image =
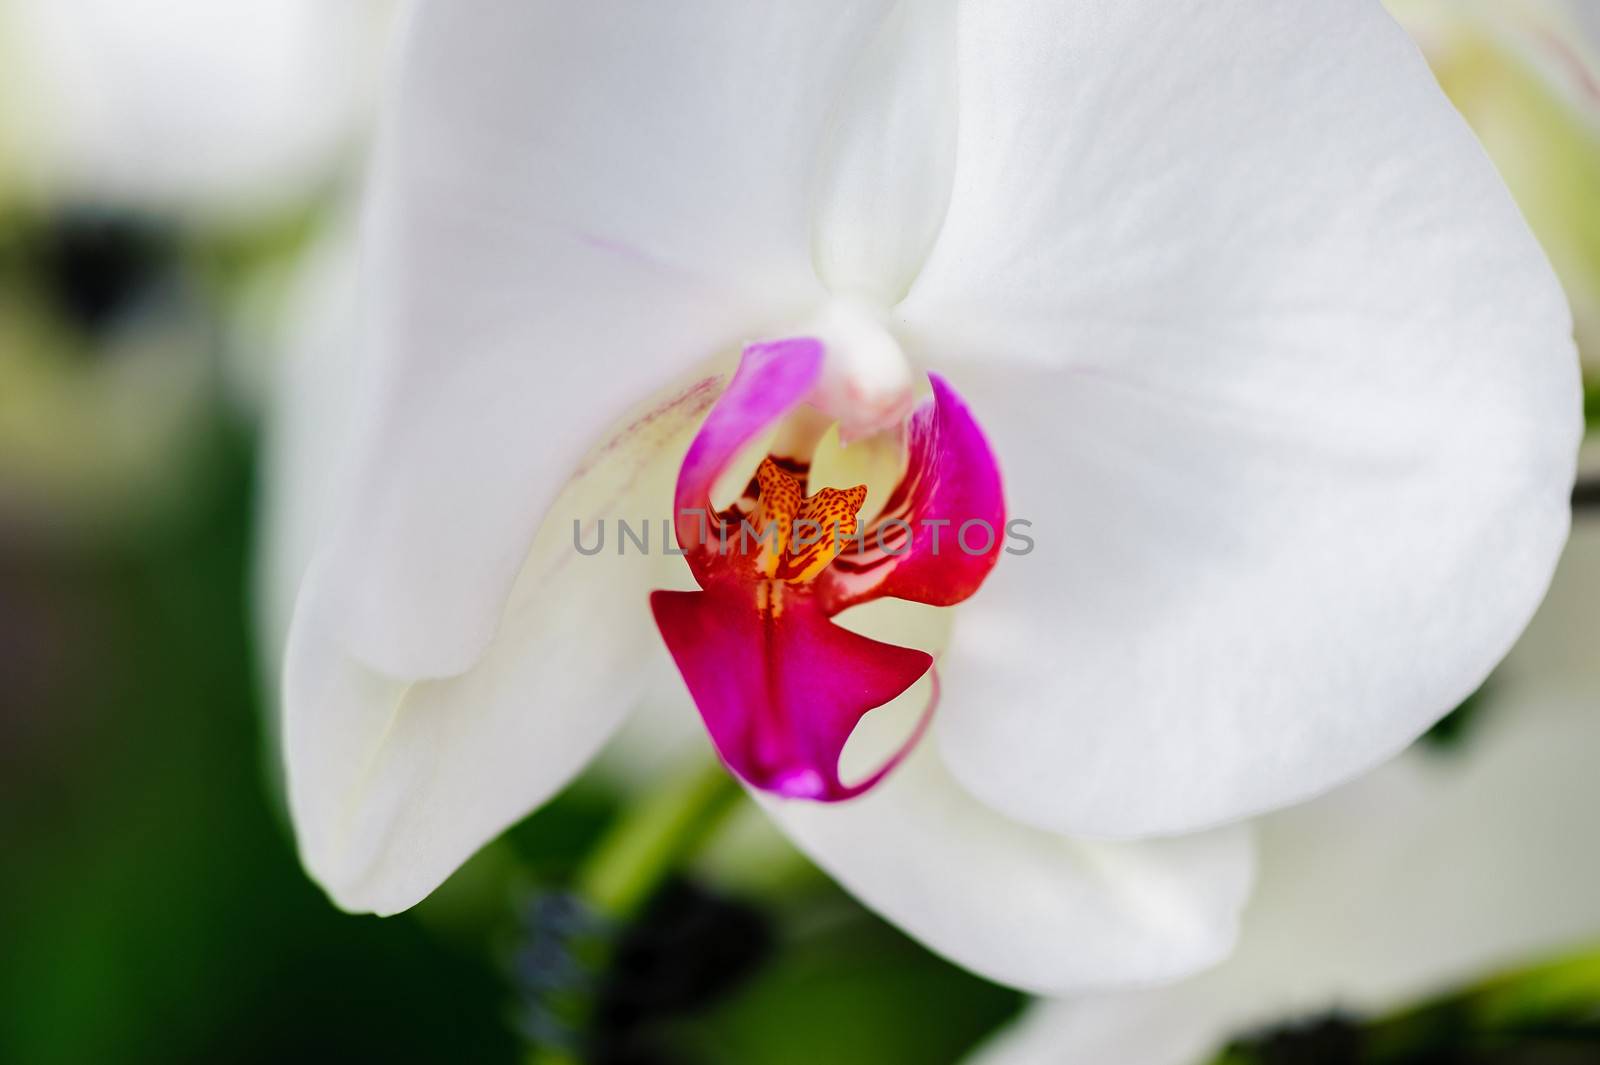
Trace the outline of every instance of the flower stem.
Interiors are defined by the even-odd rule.
[[[527,1055],[524,1059],[525,1065],[582,1065],[581,1060],[564,1050],[541,1046],[537,1046],[530,1049]]]
[[[527,1051],[526,1065],[582,1065],[583,1056],[578,1049],[594,1021],[598,980],[611,964],[621,933],[637,918],[665,881],[701,848],[737,806],[744,792],[720,763],[713,760],[666,782],[657,792],[643,796],[630,807],[600,841],[577,872],[569,897],[586,916],[580,919],[578,932],[544,929],[557,936],[557,953],[580,960],[581,969],[589,974],[589,983],[569,989],[569,996],[546,1007],[545,1017],[558,1018],[557,1030],[569,1033],[553,1042],[541,1041]]]
[[[721,763],[713,761],[667,783],[659,793],[645,797],[608,832],[578,874],[576,886],[579,896],[607,918],[623,920],[633,917],[665,879],[703,844],[736,806],[743,792]]]

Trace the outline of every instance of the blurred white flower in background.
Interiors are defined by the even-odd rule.
[[[391,2],[381,0],[0,0],[0,49],[8,85],[0,115],[12,128],[13,169],[31,192],[44,198],[224,218],[294,208],[335,177],[337,160],[351,152],[369,113]]]
[[[203,496],[219,428],[233,414],[253,411],[260,357],[277,325],[277,286],[330,193],[349,178],[365,140],[390,10],[389,0],[268,0],[225,4],[197,0],[0,0],[0,448],[0,524],[31,541],[56,547],[104,539],[166,521]]]
[[[1208,973],[1177,985],[1112,996],[1040,1003],[972,1060],[970,1065],[1205,1065],[1233,1036],[1339,1012],[1359,1018],[1403,1007],[1481,977],[1600,943],[1600,847],[1595,846],[1594,815],[1600,807],[1600,774],[1594,770],[1600,735],[1600,523],[1578,522],[1547,601],[1520,644],[1489,683],[1459,738],[1438,745],[1423,742],[1390,764],[1322,798],[1258,822],[1259,878],[1233,957]]]

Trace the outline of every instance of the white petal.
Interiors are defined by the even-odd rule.
[[[363,375],[358,346],[358,250],[351,220],[342,217],[308,256],[293,283],[286,304],[282,342],[271,367],[274,376],[263,431],[255,580],[258,638],[274,675],[280,670],[296,596],[339,499],[338,459],[347,444],[350,412],[355,407]]]
[[[1130,844],[1083,842],[1009,821],[971,798],[944,768],[934,745],[924,742],[880,785],[861,797],[837,806],[763,798],[770,813],[799,847],[863,902],[947,958],[993,980],[1044,994],[1142,984],[1185,976],[1224,957],[1233,943],[1238,912],[1250,890],[1252,855],[1249,834],[1238,828],[1173,840]],[[862,728],[878,725],[888,706],[869,715]],[[864,765],[882,760],[863,756]]]
[[[620,544],[615,521],[669,513],[678,460],[704,413],[711,391],[700,388],[681,402],[645,410],[584,463],[584,471],[557,499],[533,546],[492,643],[471,670],[448,679],[422,680],[383,674],[353,656],[342,641],[327,601],[327,556],[312,563],[291,627],[284,680],[283,739],[291,806],[303,860],[314,877],[347,909],[391,913],[418,902],[481,845],[559,790],[587,763],[664,670],[650,667],[664,657],[648,610],[648,589],[669,583],[682,562],[661,552],[666,518],[652,519],[646,532],[649,554]],[[589,549],[604,528],[604,550],[591,556],[575,550],[575,522],[584,529],[580,542]]]
[[[1368,1013],[1395,1009],[1505,968],[1538,961],[1600,936],[1600,851],[1587,845],[1600,790],[1592,759],[1600,747],[1599,678],[1571,653],[1592,642],[1600,591],[1600,527],[1579,526],[1547,605],[1510,661],[1462,750],[1417,750],[1330,795],[1261,822],[1261,875],[1233,958],[1208,974],[1173,987],[1108,998],[1042,1004],[975,1061],[984,1065],[1065,1065],[1110,1059],[1122,1065],[1202,1065],[1228,1038],[1255,1027],[1341,1010]]]
[[[356,656],[400,676],[444,675],[465,669],[489,643],[507,589],[561,480],[620,410],[704,361],[803,317],[822,295],[811,262],[809,193],[833,98],[886,6],[832,0],[777,9],[736,0],[690,5],[443,0],[422,5],[411,22],[403,81],[376,167],[372,207],[373,338],[383,358],[356,492],[334,549],[340,628]]]
[[[12,0],[0,14],[0,34],[13,61],[7,90],[22,90],[29,159],[56,194],[133,202],[138,205],[229,212],[273,207],[311,193],[331,172],[367,117],[381,52],[389,0],[240,0],[222,5],[206,0]]]
[[[955,187],[943,232],[900,314],[907,345],[945,367],[989,432],[1005,474],[1012,515],[1033,521],[1037,551],[1005,560],[958,619],[939,738],[952,772],[987,803],[1045,828],[1117,837],[1203,828],[1316,794],[1393,754],[1478,685],[1534,611],[1565,535],[1573,459],[1581,425],[1575,356],[1560,288],[1490,165],[1401,30],[1368,0],[1289,6],[1275,1],[1000,3],[963,7],[958,36],[962,77]]]
[[[667,656],[659,654],[633,667],[650,671],[650,676],[642,681],[643,697],[625,724],[597,756],[587,773],[615,794],[647,798],[663,784],[713,756],[708,733],[681,678]]]
[[[818,167],[815,218],[815,253],[818,276],[834,291],[875,299],[882,307],[894,304],[905,295],[934,242],[948,206],[956,146],[956,78],[955,4],[949,0],[899,4],[878,30],[841,93]]]

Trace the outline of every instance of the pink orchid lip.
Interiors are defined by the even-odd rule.
[[[723,761],[750,786],[782,797],[834,802],[857,796],[881,781],[919,740],[938,700],[932,655],[860,636],[832,622],[840,610],[886,596],[949,607],[974,593],[998,560],[1005,510],[998,465],[973,415],[946,380],[929,374],[933,395],[913,410],[904,424],[905,471],[885,506],[871,521],[857,526],[864,488],[807,492],[814,432],[778,436],[771,453],[736,503],[719,511],[710,500],[713,486],[741,452],[774,425],[799,422],[814,429],[827,421],[805,403],[817,386],[826,353],[820,340],[801,337],[750,346],[690,447],[679,473],[675,499],[675,535],[701,591],[652,593],[653,616]],[[840,754],[862,716],[900,696],[925,675],[935,682],[914,731],[886,761],[863,780],[848,785],[839,775]],[[789,534],[798,519],[820,514],[833,521],[826,551]],[[977,552],[952,548],[957,529],[974,521],[988,527],[988,545]],[[945,541],[910,532],[924,521],[942,525]],[[781,528],[769,541],[740,534]]]

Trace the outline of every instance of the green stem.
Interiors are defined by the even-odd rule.
[[[643,798],[609,832],[579,872],[576,885],[579,896],[605,916],[623,920],[634,916],[664,880],[703,844],[736,806],[744,792],[721,764],[714,761],[667,783],[659,793]]]
[[[526,1065],[583,1065],[580,1060],[564,1051],[541,1047],[532,1047],[525,1058]]]
[[[576,874],[572,893],[615,931],[627,927],[671,875],[694,855],[736,807],[744,792],[720,763],[712,761],[666,782],[658,791],[637,799],[598,843]],[[569,949],[581,951],[585,968],[596,974],[605,972],[617,944],[612,931],[586,942],[569,944]],[[582,1065],[581,1057],[568,1047],[532,1046],[524,1059],[526,1065]],[[574,1031],[587,1031],[595,1003],[586,992],[570,1004],[567,1021]]]

